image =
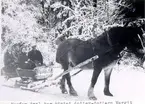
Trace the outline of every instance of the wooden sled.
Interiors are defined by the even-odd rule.
[[[16,81],[15,85],[19,87],[24,90],[28,90],[37,92],[38,91],[41,89],[43,89],[43,88],[55,85],[56,86],[60,84],[58,80],[56,80],[63,76],[69,73],[73,70],[81,67],[97,59],[98,57],[98,55],[97,55],[93,57],[89,59],[88,59],[83,62],[79,64],[74,67],[69,68],[69,69],[61,73],[57,76],[53,78],[51,78],[53,74],[52,71],[52,69],[46,70],[45,69],[46,67],[45,66],[39,67],[37,67],[32,70],[23,69],[17,68],[16,71],[17,74],[16,75],[22,79],[20,81]],[[7,72],[6,75],[9,75]],[[43,71],[40,69],[44,69]]]
[[[6,72],[3,70],[3,74],[6,80],[12,79],[14,78],[19,78],[19,81],[18,79],[16,81],[15,79],[14,85],[9,86],[11,85],[7,86],[9,87],[15,88],[14,87],[23,89],[24,90],[36,91],[36,90],[32,88],[35,87],[39,85],[40,84],[44,83],[47,79],[53,75],[52,69],[49,68],[45,66],[40,66],[38,67],[37,67],[31,70],[32,69],[25,69],[17,68],[16,71],[12,73]],[[8,85],[4,85],[6,86]],[[38,92],[38,89],[37,90]]]

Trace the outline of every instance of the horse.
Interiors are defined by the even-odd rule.
[[[111,74],[113,67],[119,59],[120,53],[122,51],[126,48],[132,53],[134,53],[137,57],[141,58],[145,55],[144,54],[142,43],[143,39],[143,32],[142,32],[140,27],[124,27],[116,26],[118,27],[113,27],[108,30],[104,32],[99,36],[94,38],[94,39],[84,41],[76,38],[68,39],[64,41],[58,46],[56,54],[56,62],[60,64],[64,70],[64,71],[68,70],[69,67],[73,67],[86,60],[98,54],[99,58],[91,62],[93,69],[93,73],[90,86],[88,90],[88,98],[92,100],[96,100],[97,99],[95,96],[94,91],[94,87],[97,81],[99,75],[103,68],[104,69],[105,79],[105,81],[104,94],[108,96],[113,96],[109,89],[110,79]],[[67,81],[68,86],[70,95],[77,96],[79,96],[78,95],[73,86],[71,82],[71,77],[69,73],[61,77],[60,86],[61,92],[64,94],[68,93],[65,87],[65,81]],[[87,64],[86,66],[83,67],[87,67]]]

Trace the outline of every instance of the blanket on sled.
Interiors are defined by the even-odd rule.
[[[34,80],[43,80],[48,78],[52,76],[53,74],[52,69],[44,65],[42,66],[35,67],[33,70],[27,69],[23,69],[19,68],[18,67],[17,72],[20,77],[32,78]]]

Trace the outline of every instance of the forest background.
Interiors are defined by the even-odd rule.
[[[2,53],[4,53],[7,48],[11,47],[15,44],[22,44],[24,51],[28,52],[33,44],[37,44],[39,51],[40,49],[44,58],[44,62],[49,65],[51,63],[55,63],[55,55],[57,47],[63,40],[70,38],[78,38],[84,40],[91,39],[100,35],[109,28],[115,26],[123,26],[126,20],[122,17],[125,15],[120,15],[122,8],[126,8],[133,11],[133,7],[125,0],[1,0],[2,7],[1,11],[2,15],[1,22],[2,28],[1,41],[2,39],[1,45]],[[131,61],[126,64],[131,64],[135,62],[135,60]]]

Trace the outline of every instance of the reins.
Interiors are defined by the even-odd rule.
[[[107,40],[109,45],[112,46],[113,46],[108,32],[107,33],[105,29],[104,31],[106,32],[107,36]]]
[[[138,33],[138,36],[139,38],[143,49],[145,50],[145,45],[144,47],[143,41]],[[142,33],[145,34],[145,31],[141,28]]]
[[[145,48],[143,44],[143,42],[139,34],[137,34],[139,39],[141,43],[141,45],[143,49],[144,51],[145,49]]]

